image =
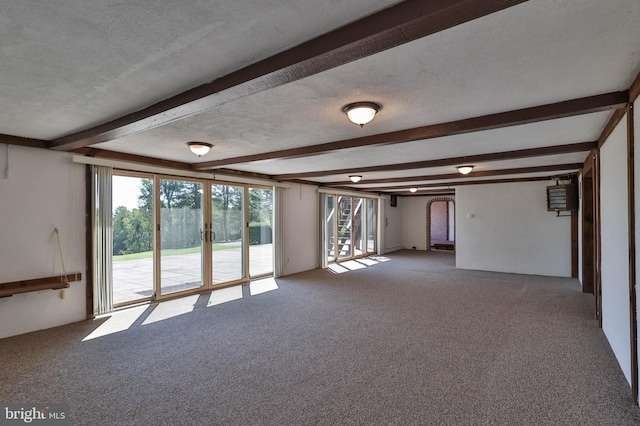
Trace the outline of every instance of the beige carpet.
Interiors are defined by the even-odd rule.
[[[316,270],[276,280],[251,295],[248,288],[145,307],[94,322],[86,322],[0,340],[0,402],[58,402],[70,404],[71,424],[102,425],[189,425],[308,425],[440,424],[457,425],[640,425],[640,411],[630,398],[630,390],[593,315],[593,296],[582,294],[576,279],[455,270],[453,253],[402,251],[380,258],[353,262],[334,271]]]

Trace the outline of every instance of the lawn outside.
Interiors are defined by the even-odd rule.
[[[134,253],[122,255],[113,255],[113,262],[153,258],[153,251],[146,251],[144,252]],[[201,249],[201,246],[196,246],[182,249],[166,249],[161,251],[161,256],[169,256],[176,255],[200,253]],[[231,242],[233,243],[216,243],[212,244],[212,250],[215,251],[231,250],[241,248],[241,243]]]

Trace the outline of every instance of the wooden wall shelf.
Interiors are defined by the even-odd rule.
[[[9,297],[15,294],[44,290],[49,289],[53,290],[62,289],[70,287],[70,282],[79,281],[83,278],[80,272],[70,274],[36,279],[9,282],[0,284],[0,298],[5,297]]]

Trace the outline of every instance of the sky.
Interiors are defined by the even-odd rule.
[[[129,210],[131,210],[138,207],[138,201],[139,189],[141,178],[134,177],[118,176],[114,175],[112,181],[112,200],[113,211],[115,211],[117,207],[124,206]]]

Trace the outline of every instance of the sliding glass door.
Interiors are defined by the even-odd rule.
[[[244,243],[244,187],[219,184],[212,184],[211,189],[211,201],[212,207],[211,234],[212,280],[214,285],[220,283],[239,280],[245,278],[245,256]]]
[[[366,250],[368,254],[372,254],[377,252],[377,200],[371,199],[367,199],[366,204],[367,208],[366,209],[367,214],[366,215],[367,218],[366,223]]]
[[[204,226],[202,203],[203,193],[203,185],[199,182],[165,179],[159,179],[159,203],[160,207],[159,226],[159,235],[160,257],[159,261],[160,293],[162,295],[200,288],[204,285],[203,272],[203,254],[205,237],[208,241],[208,230]]]
[[[148,173],[118,172],[112,176],[113,259],[110,266],[113,272],[112,287],[115,305],[122,306],[131,303],[196,292],[231,283],[244,283],[253,277],[261,277],[273,273],[274,255],[272,230],[274,219],[272,188],[223,183],[200,179],[182,179]]]
[[[153,179],[135,176],[126,176],[112,175],[112,190],[113,220],[112,224],[113,248],[112,268],[113,286],[113,305],[118,305],[151,299],[154,294],[153,231],[154,227],[153,207],[154,187]]]
[[[366,253],[365,245],[364,240],[365,242],[366,225],[363,221],[363,212],[366,207],[364,203],[365,200],[361,198],[352,198],[353,209],[352,220],[353,235],[352,236],[353,241],[352,256],[360,256]]]
[[[249,272],[251,277],[267,275],[273,273],[273,247],[272,243],[273,233],[273,192],[271,189],[259,188],[249,188],[248,194],[249,200]]]
[[[323,250],[327,263],[334,261],[342,261],[377,253],[376,241],[377,237],[377,200],[373,199],[346,196],[331,195],[325,195],[323,218]]]
[[[352,252],[352,226],[353,222],[351,213],[352,201],[351,197],[345,196],[340,196],[338,199],[337,226],[338,234],[336,250],[338,259],[344,259],[353,257]]]
[[[325,234],[325,240],[323,245],[325,249],[325,254],[327,262],[335,261],[337,252],[336,214],[337,216],[336,207],[336,197],[332,195],[326,195],[324,216]]]

